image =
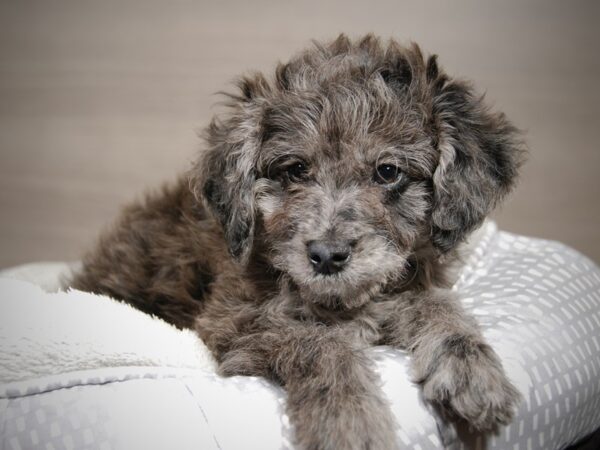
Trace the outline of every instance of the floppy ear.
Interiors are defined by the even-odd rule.
[[[213,119],[205,131],[205,137],[208,147],[194,166],[190,179],[191,187],[197,198],[202,198],[210,211],[221,225],[231,255],[239,261],[246,262],[251,252],[255,222],[255,210],[254,187],[256,179],[256,164],[260,142],[260,119],[262,109],[258,98],[268,86],[262,76],[257,75],[252,78],[243,78],[239,81],[240,95],[228,95],[229,100],[226,104],[230,109],[230,115],[223,120]]]
[[[434,245],[442,252],[447,252],[466,237],[468,233],[480,225],[495,206],[514,185],[518,170],[523,160],[524,148],[518,131],[502,113],[493,113],[483,102],[483,97],[476,95],[468,83],[448,79],[446,75],[440,74],[434,56],[428,59],[426,74],[427,81],[432,90],[432,111],[436,145],[439,151],[439,163],[433,177],[432,236]]]

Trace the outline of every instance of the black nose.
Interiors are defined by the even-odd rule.
[[[351,246],[347,243],[336,241],[310,241],[307,245],[307,251],[309,260],[317,273],[327,275],[339,272],[346,266],[350,259],[351,255]]]

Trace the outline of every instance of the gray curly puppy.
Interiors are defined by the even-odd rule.
[[[288,394],[287,408],[295,429],[297,446],[304,449],[389,449],[397,447],[393,417],[379,389],[378,379],[364,351],[368,346],[384,344],[410,351],[414,379],[422,385],[424,397],[449,414],[485,431],[510,420],[520,396],[506,377],[496,353],[486,344],[474,319],[466,315],[446,282],[446,274],[460,244],[513,186],[524,151],[518,133],[502,114],[491,112],[468,84],[451,78],[438,68],[435,55],[425,59],[417,45],[402,47],[393,40],[384,44],[371,34],[355,42],[342,35],[330,44],[316,44],[279,67],[271,81],[259,74],[240,79],[238,95],[228,95],[228,114],[213,120],[206,130],[207,147],[189,174],[174,185],[126,209],[118,223],[102,237],[71,284],[79,289],[110,295],[180,327],[194,328],[216,357],[223,375],[260,375],[284,386]]]

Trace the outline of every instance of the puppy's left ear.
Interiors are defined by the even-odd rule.
[[[476,95],[468,83],[449,79],[446,75],[439,72],[435,56],[429,58],[426,70],[427,83],[432,91],[432,119],[436,143],[439,153],[439,163],[433,177],[432,237],[434,245],[443,253],[453,248],[481,223],[496,205],[514,186],[519,168],[524,158],[524,148],[519,132],[506,118],[504,114],[491,112],[483,101],[483,97]]]
[[[229,114],[222,119],[214,118],[205,131],[205,137],[208,147],[194,166],[190,179],[191,188],[197,198],[203,199],[209,210],[220,224],[230,253],[234,258],[243,263],[247,262],[252,246],[255,224],[255,208],[254,187],[256,179],[256,163],[261,140],[261,131],[262,103],[263,95],[268,88],[266,80],[260,74],[250,78],[242,78],[238,84],[240,95],[228,95],[229,101],[225,103],[229,109]]]

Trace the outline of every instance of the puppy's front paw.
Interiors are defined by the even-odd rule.
[[[289,397],[288,410],[291,419],[294,424],[296,437],[295,442],[299,449],[310,450],[393,450],[398,448],[396,441],[395,425],[387,404],[371,393],[365,392],[358,393],[352,392],[346,392],[343,396],[332,395],[326,390],[316,390],[300,399],[293,395]]]
[[[509,424],[521,397],[519,393],[506,376],[495,352],[486,344],[475,338],[458,335],[446,339],[443,343],[443,351],[435,356],[427,358],[422,356],[418,358],[416,370],[426,399],[440,406],[447,411],[464,419],[478,430],[492,430],[500,424]]]

